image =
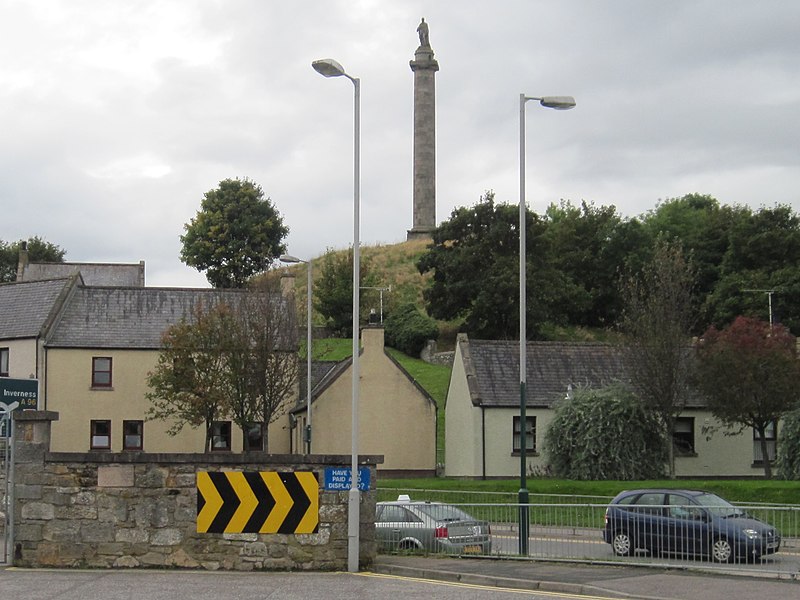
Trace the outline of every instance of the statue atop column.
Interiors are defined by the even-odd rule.
[[[429,28],[423,17],[417,29],[420,43],[410,64],[411,69],[414,74],[414,131],[413,154],[413,228],[407,232],[407,239],[429,239],[436,225],[435,211],[436,199],[435,174],[435,83],[434,76],[439,67],[430,44]]]
[[[421,47],[430,47],[429,30],[429,26],[422,17],[421,22],[417,28],[417,32],[419,36],[420,44]]]

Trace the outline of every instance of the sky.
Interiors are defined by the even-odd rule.
[[[408,64],[420,42],[415,29],[423,16],[429,25],[431,45],[440,68],[436,76],[436,217],[439,224],[457,207],[474,205],[490,189],[498,202],[519,203],[519,96],[573,95],[576,109],[555,112],[530,101],[526,106],[526,202],[537,213],[562,200],[615,206],[621,215],[632,218],[656,207],[658,202],[690,193],[709,194],[725,204],[800,207],[800,2],[785,0],[564,0],[555,3],[536,0],[127,0],[0,0],[0,239],[9,242],[38,236],[65,249],[68,262],[145,262],[148,286],[208,286],[204,275],[180,262],[181,233],[199,209],[204,194],[227,178],[248,178],[261,186],[289,228],[287,252],[306,260],[353,244],[353,85],[345,78],[326,79],[310,68],[313,60],[332,57],[361,82],[361,242],[366,245],[402,243],[412,225],[413,75]]]

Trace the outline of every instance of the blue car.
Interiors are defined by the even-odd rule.
[[[662,553],[706,556],[718,562],[729,562],[737,560],[755,560],[765,555],[777,552],[781,542],[780,534],[773,526],[754,518],[715,494],[694,490],[641,489],[622,492],[615,497],[606,509],[605,518],[604,538],[616,555],[627,556],[638,550],[655,554]]]

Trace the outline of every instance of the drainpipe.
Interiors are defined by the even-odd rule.
[[[482,479],[486,481],[486,453],[485,444],[486,440],[485,421],[485,408],[481,405],[481,434],[482,442],[481,446],[482,450]]]

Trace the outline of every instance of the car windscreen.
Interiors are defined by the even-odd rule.
[[[475,519],[465,512],[455,506],[442,504],[419,504],[414,507],[422,513],[437,521],[445,522],[462,521],[471,521]]]
[[[694,500],[699,504],[709,509],[712,514],[722,517],[731,517],[740,516],[745,513],[727,501],[720,497],[714,494],[705,493],[694,496]]]

